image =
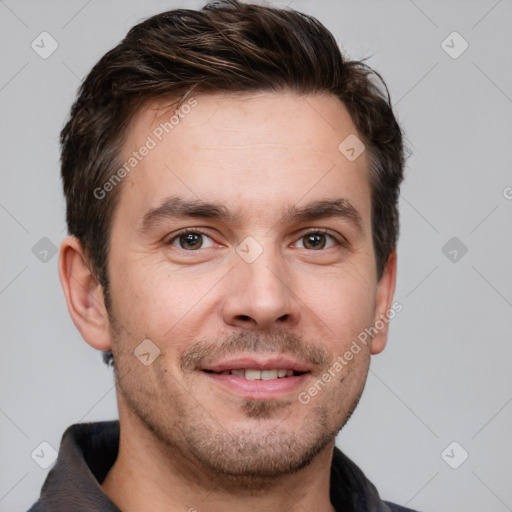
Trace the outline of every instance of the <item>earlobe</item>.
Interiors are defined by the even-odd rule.
[[[87,257],[80,241],[75,236],[67,236],[61,244],[59,259],[59,274],[70,315],[75,325],[86,342],[94,348],[102,351],[111,349],[111,344],[108,314],[104,304],[103,293],[103,288],[89,265]]]
[[[391,309],[396,285],[397,259],[396,249],[394,249],[389,256],[381,278],[377,286],[377,292],[375,313],[374,328],[377,332],[372,339],[371,350],[371,354],[378,354],[386,347],[390,318],[389,313]]]

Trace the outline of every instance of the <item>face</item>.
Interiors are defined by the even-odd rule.
[[[371,202],[366,153],[351,162],[337,149],[341,142],[356,130],[345,107],[333,96],[300,96],[290,93],[264,93],[256,95],[199,95],[167,134],[162,125],[174,114],[158,104],[147,105],[134,119],[125,144],[126,160],[143,145],[152,146],[125,178],[111,226],[109,264],[112,323],[111,333],[121,407],[163,443],[197,465],[224,475],[272,477],[301,469],[332,441],[355,407],[364,388],[371,352],[381,350],[368,342],[348,361],[343,357],[359,334],[375,323],[377,311],[387,300],[385,278],[378,283],[371,232]],[[133,354],[139,350],[147,354],[139,359]]]

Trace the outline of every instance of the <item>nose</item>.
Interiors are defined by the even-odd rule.
[[[270,331],[274,329],[294,327],[299,321],[299,300],[293,290],[293,286],[282,262],[271,256],[266,256],[264,252],[256,261],[249,263],[242,260],[237,261],[235,267],[228,275],[229,281],[227,286],[228,290],[223,306],[223,318],[225,323],[230,326],[261,331]]]

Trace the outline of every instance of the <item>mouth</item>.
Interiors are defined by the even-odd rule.
[[[215,383],[232,393],[247,399],[262,400],[274,399],[287,395],[297,390],[311,374],[311,369],[308,365],[289,358],[281,358],[262,360],[251,358],[234,359],[217,363],[205,364],[200,368],[202,374]]]
[[[225,370],[220,372],[216,372],[212,370],[202,370],[208,373],[219,375],[234,375],[237,377],[253,381],[258,380],[269,381],[267,380],[283,379],[304,374],[305,372],[298,372],[294,370],[285,368],[281,369],[272,369],[262,370],[250,368],[236,368],[238,369]]]

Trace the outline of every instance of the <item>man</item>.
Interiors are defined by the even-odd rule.
[[[317,20],[297,12],[229,1],[209,4],[200,11],[176,10],[157,15],[132,28],[124,40],[99,61],[83,83],[62,135],[62,169],[69,234],[61,246],[59,271],[70,314],[85,341],[103,353],[114,368],[120,421],[72,425],[63,435],[58,458],[32,511],[82,510],[125,511],[405,511],[403,507],[384,502],[359,468],[335,447],[335,437],[352,414],[363,391],[371,357],[385,348],[389,321],[398,309],[393,302],[396,275],[397,203],[404,163],[401,131],[394,117],[384,83],[364,63],[344,60],[331,34]]]

